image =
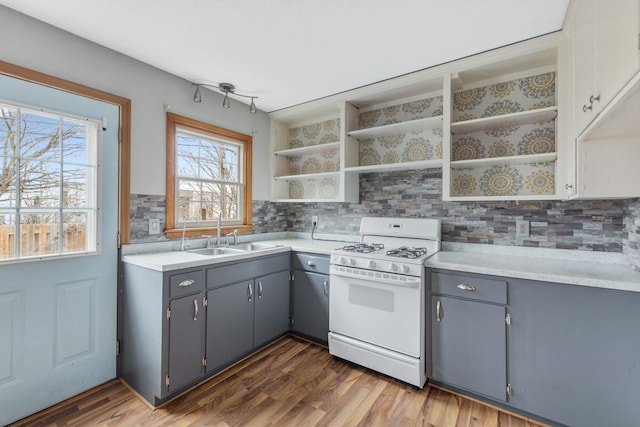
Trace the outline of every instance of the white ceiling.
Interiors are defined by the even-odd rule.
[[[268,112],[372,83],[561,29],[570,0],[84,0],[0,0],[2,4],[193,82],[214,84],[228,82],[235,84],[239,92],[260,97],[256,101],[258,108]]]

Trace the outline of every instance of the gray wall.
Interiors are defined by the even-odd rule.
[[[190,82],[31,18],[0,5],[0,26],[3,34],[8,35],[0,45],[0,58],[4,61],[132,99],[132,145],[131,192],[135,194],[165,195],[165,104],[170,106],[169,111],[253,136],[253,198],[266,200],[269,196],[269,174],[268,163],[263,160],[269,157],[269,119],[267,113],[249,114],[247,105],[233,101],[230,109],[222,109],[222,96],[209,90],[202,90],[202,104],[193,102],[194,89]],[[216,71],[211,69],[211,80],[217,80]]]

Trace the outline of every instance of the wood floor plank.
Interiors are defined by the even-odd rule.
[[[294,337],[285,337],[155,410],[151,409],[122,383],[118,381],[106,384],[16,423],[10,427],[42,426],[65,427],[77,426],[134,427],[178,426],[182,427],[211,426],[215,427],[264,426],[343,426],[390,427],[394,426],[459,427],[483,426],[500,427],[542,427],[542,425],[443,389],[426,385],[422,390],[332,356],[322,347]]]

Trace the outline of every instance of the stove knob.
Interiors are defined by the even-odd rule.
[[[390,263],[389,268],[390,270],[394,272],[398,270],[398,266],[394,263]]]
[[[405,272],[405,274],[410,272],[410,270],[409,266],[405,265],[402,265],[402,270],[404,274]]]
[[[376,262],[372,260],[369,260],[367,264],[369,268],[371,268],[372,269],[376,267]]]
[[[353,258],[349,258],[349,263],[352,267],[353,266],[356,264],[356,260]]]

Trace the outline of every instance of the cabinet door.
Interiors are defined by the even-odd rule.
[[[169,374],[170,382],[169,391],[177,390],[194,381],[204,374],[202,359],[204,355],[204,319],[205,313],[202,308],[202,293],[171,300],[169,304],[171,313],[169,321]]]
[[[237,283],[208,291],[206,351],[207,363],[207,372],[216,371],[239,359],[249,353],[253,347],[253,303],[254,297],[253,280]]]
[[[594,109],[597,105],[590,108],[590,97],[595,95],[595,74],[596,60],[595,56],[596,40],[596,0],[580,0],[576,9],[575,15],[573,44],[574,74],[573,82],[574,88],[574,120],[575,134],[577,135],[587,126],[594,116]]]
[[[296,270],[294,273],[295,280],[293,286],[293,330],[299,333],[316,339],[327,344],[329,325],[329,276],[321,274]]]
[[[255,281],[255,300],[254,339],[253,341],[254,347],[258,347],[286,333],[289,328],[289,309],[290,305],[289,296],[289,271],[283,271],[254,279]]]
[[[432,377],[441,382],[462,388],[506,402],[506,338],[505,307],[490,304],[439,296],[432,296]]]

